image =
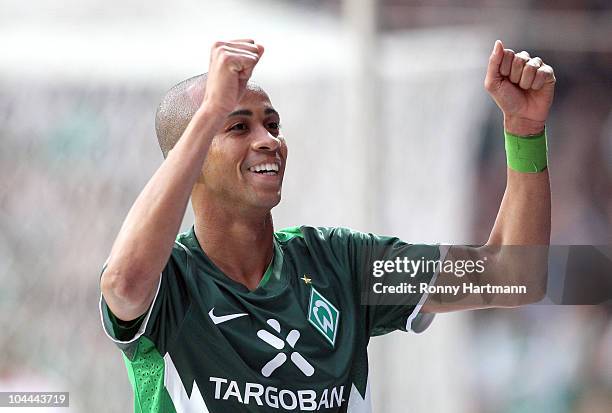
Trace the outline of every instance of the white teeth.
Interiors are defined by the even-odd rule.
[[[250,167],[249,170],[253,172],[267,171],[268,172],[278,172],[279,170],[279,165],[276,163],[262,163],[264,164],[260,164]]]

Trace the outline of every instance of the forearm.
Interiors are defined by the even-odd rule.
[[[515,306],[539,301],[546,292],[548,246],[550,242],[551,222],[551,196],[548,169],[535,173],[518,172],[508,166],[506,188],[497,217],[486,247],[480,250],[485,254],[490,254],[486,274],[478,278],[481,283],[522,287],[526,287],[527,293],[523,295],[513,295],[484,297],[494,306]],[[544,123],[522,122],[514,122],[505,120],[505,130],[516,136],[540,135],[544,129]]]
[[[133,303],[135,307],[134,311],[139,312],[143,302],[149,300],[154,292],[160,274],[169,258],[174,241],[181,224],[193,186],[200,175],[202,166],[212,139],[223,120],[215,111],[203,109],[197,112],[174,148],[140,193],[126,217],[112,248],[108,263],[102,279],[102,288],[105,298],[111,309],[125,307],[127,302]],[[140,314],[115,314],[124,320]]]
[[[506,188],[496,220],[488,241],[486,245],[548,245],[550,240],[551,216],[551,196],[548,169],[538,173],[527,173],[517,172],[508,167]],[[544,123],[509,119],[505,119],[504,125],[507,132],[520,136],[539,135],[544,130]]]
[[[549,245],[551,224],[550,217],[550,195],[549,176],[547,170],[536,174],[525,174],[508,168],[508,174],[506,190],[493,228],[488,241],[486,245]]]

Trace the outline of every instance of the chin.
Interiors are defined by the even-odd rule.
[[[272,200],[267,200],[267,202],[265,202],[265,206],[269,209],[271,209],[275,207],[280,203],[281,199],[280,195]]]
[[[281,195],[279,191],[278,193],[274,194],[259,194],[254,201],[253,204],[260,208],[264,208],[269,210],[273,208],[279,204],[281,200]]]

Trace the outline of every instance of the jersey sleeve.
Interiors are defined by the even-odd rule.
[[[162,355],[174,338],[189,308],[191,300],[188,291],[187,285],[191,272],[189,254],[186,249],[181,248],[179,244],[175,244],[170,257],[160,276],[155,296],[147,312],[136,319],[131,321],[121,321],[112,313],[102,294],[100,298],[100,311],[103,328],[106,334],[124,353],[129,360],[135,353],[140,337],[145,336],[151,340]]]
[[[423,263],[429,261],[440,261],[446,253],[436,245],[410,244],[398,238],[359,232],[344,228],[334,229],[333,244],[346,250],[346,257],[354,288],[358,288],[361,305],[361,313],[366,323],[369,336],[386,334],[395,330],[421,332],[429,326],[434,315],[419,313],[422,307],[428,296],[421,285],[433,285],[437,276],[436,267],[422,265],[418,270],[410,271],[410,263]],[[374,283],[383,283],[387,285],[403,285],[406,290],[400,294],[373,294]],[[394,270],[381,275],[385,263]]]

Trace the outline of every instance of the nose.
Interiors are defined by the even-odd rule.
[[[257,151],[276,152],[280,147],[281,143],[280,139],[272,134],[265,128],[262,126],[258,128],[258,129],[252,143],[252,148]]]

